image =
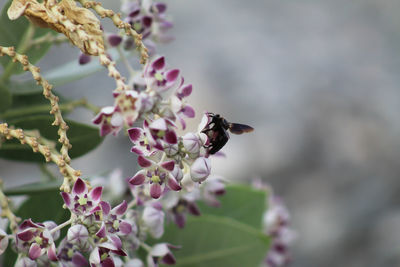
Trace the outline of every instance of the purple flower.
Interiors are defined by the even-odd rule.
[[[159,57],[146,65],[144,71],[144,77],[146,81],[147,87],[158,92],[162,92],[167,90],[177,83],[180,72],[178,69],[169,70],[166,68],[165,59],[164,57]]]
[[[78,216],[83,216],[85,217],[91,215],[100,210],[99,204],[101,199],[102,187],[96,187],[89,191],[87,187],[85,182],[80,178],[78,178],[74,185],[71,193],[62,192],[61,194],[63,198],[65,204],[71,212]]]
[[[160,243],[153,246],[147,258],[147,263],[149,267],[158,266],[157,262],[161,261],[164,264],[170,265],[174,265],[176,262],[175,258],[170,250],[170,248],[179,248],[177,247],[167,243]]]
[[[145,207],[143,212],[142,219],[146,228],[147,228],[151,235],[155,238],[159,238],[163,235],[164,231],[164,218],[165,216],[161,206],[155,203],[153,205],[149,205]]]
[[[138,1],[134,2],[128,2],[123,4],[121,9],[127,16],[125,19],[126,22],[130,23],[133,29],[142,34],[144,41],[148,41],[152,40],[158,42],[168,42],[174,39],[172,36],[168,35],[168,31],[173,25],[169,20],[168,22],[166,14],[167,6],[165,3],[158,2],[154,3],[150,1]]]
[[[138,158],[138,163],[143,169],[136,173],[129,181],[130,184],[135,186],[143,184],[147,180],[150,185],[150,196],[156,199],[160,197],[164,189],[164,186],[167,185],[171,189],[175,191],[181,190],[181,187],[175,177],[171,173],[174,169],[175,165],[175,161],[166,161],[157,163],[149,158],[141,155]]]
[[[291,259],[289,248],[291,244],[296,237],[295,233],[289,226],[290,219],[290,215],[286,207],[280,198],[274,195],[271,189],[267,186],[261,184],[257,187],[268,191],[269,198],[268,201],[268,210],[264,213],[263,220],[263,226],[265,234],[269,235],[272,239],[271,246],[264,261],[266,265],[271,267],[280,266],[285,266],[290,263]]]
[[[114,134],[115,135],[119,132],[123,125],[123,119],[121,119],[121,113],[117,112],[115,107],[108,106],[101,109],[100,113],[96,115],[94,119],[91,121],[95,124],[100,125],[100,136],[104,136],[110,133]]]
[[[89,247],[80,247],[75,244],[75,245],[67,241],[67,238],[64,238],[60,244],[58,249],[59,251],[58,256],[61,266],[80,267],[85,267],[89,265],[88,261],[86,259],[81,253],[82,252],[87,252],[89,249]]]
[[[109,203],[101,200],[100,204],[102,208],[103,214],[103,221],[105,224],[108,233],[122,235],[127,235],[131,233],[133,228],[131,223],[127,221],[121,219],[127,210],[127,202],[124,200],[122,203],[112,209]]]
[[[222,178],[215,176],[211,175],[206,181],[204,185],[203,192],[203,199],[205,203],[211,206],[217,207],[220,205],[220,201],[216,198],[223,195],[224,195],[226,191],[225,188],[225,184]]]
[[[54,261],[58,260],[56,253],[56,248],[54,243],[53,238],[49,230],[42,224],[34,223],[29,219],[22,222],[20,226],[16,235],[16,245],[19,252],[27,251],[28,255],[31,260],[35,260],[47,252],[47,256],[49,260]]]

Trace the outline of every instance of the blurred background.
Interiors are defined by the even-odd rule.
[[[275,193],[283,197],[292,215],[292,225],[299,237],[293,247],[293,266],[400,266],[400,122],[400,75],[400,1],[394,0],[286,0],[255,0],[251,1],[231,0],[196,0],[188,1],[168,0],[168,8],[175,25],[172,31],[176,41],[158,47],[159,54],[165,55],[169,65],[181,69],[186,81],[193,84],[194,92],[188,101],[200,112],[206,110],[221,114],[230,121],[249,124],[255,127],[254,133],[233,137],[223,150],[227,157],[213,160],[213,171],[232,181],[246,181],[260,177],[275,189]],[[87,176],[120,167],[127,178],[135,173],[136,158],[129,151],[131,143],[121,133],[118,138],[108,136],[101,147],[72,163]],[[111,105],[114,83],[104,70],[91,77],[57,89],[60,94],[73,98],[85,96],[97,105]],[[0,159],[0,176],[5,179],[6,188],[17,185],[27,178],[38,179],[40,172],[35,165],[18,164]],[[78,57],[79,51],[67,44],[53,48],[40,64],[44,71]],[[70,117],[90,123],[92,115],[79,109]],[[103,1],[105,6],[118,9],[117,1]],[[191,127],[195,128],[200,119],[196,117]],[[1,7],[6,0],[0,0]]]

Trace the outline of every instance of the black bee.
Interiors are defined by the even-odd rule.
[[[240,134],[248,132],[252,132],[254,129],[250,126],[244,124],[234,123],[229,122],[218,114],[211,113],[207,113],[211,120],[205,127],[201,132],[204,133],[208,136],[209,140],[209,145],[204,147],[208,149],[208,154],[214,154],[220,150],[226,144],[229,139],[229,135],[227,130],[234,134]]]

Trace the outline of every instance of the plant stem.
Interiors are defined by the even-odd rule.
[[[128,70],[130,75],[130,77],[134,77],[135,73],[135,71],[132,67],[127,59],[124,54],[120,47],[118,45],[117,50],[118,52],[122,61]]]
[[[31,40],[30,44],[29,45],[30,47],[42,44],[47,42],[51,42],[57,44],[65,42],[69,40],[66,36],[59,34],[55,36],[55,35],[49,32],[49,33],[46,34],[38,38]]]
[[[39,167],[41,171],[45,176],[49,178],[48,180],[56,181],[57,179],[57,177],[48,169],[46,164],[41,163],[40,162]]]
[[[50,234],[51,232],[52,234],[68,225],[72,223],[72,218],[70,219],[69,220],[65,222],[50,230]]]

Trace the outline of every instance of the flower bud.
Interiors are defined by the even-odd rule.
[[[89,235],[87,228],[85,226],[78,224],[77,224],[68,229],[67,236],[67,240],[71,243],[80,245],[84,244],[87,240]]]
[[[157,209],[151,206],[148,206],[144,209],[142,217],[143,221],[148,228],[151,235],[155,238],[159,238],[163,235],[164,229],[164,216],[165,216],[162,210]]]
[[[211,163],[209,159],[204,157],[198,157],[194,162],[191,167],[190,173],[191,175],[191,179],[195,182],[201,182],[205,180],[209,175],[211,171]]]
[[[108,41],[111,46],[114,47],[118,46],[122,41],[122,37],[118,35],[114,34],[110,34],[112,35],[108,36]]]
[[[200,139],[196,134],[189,132],[182,137],[182,141],[183,145],[187,152],[191,154],[195,154],[199,153],[202,143]]]

